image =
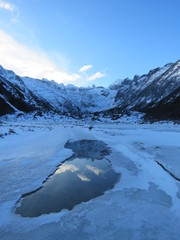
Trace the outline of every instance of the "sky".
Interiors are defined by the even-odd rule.
[[[180,29],[179,25],[180,21],[180,0],[6,0],[0,0],[0,64],[5,68],[10,69],[20,76],[27,76],[41,79],[44,78],[57,81],[58,83],[71,84],[79,86],[90,86],[94,85],[107,87],[118,79],[131,78],[136,74],[142,75],[146,73],[151,69],[162,66],[170,62],[176,62],[180,57]]]

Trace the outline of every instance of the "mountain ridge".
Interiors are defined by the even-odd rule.
[[[32,113],[36,114],[38,111],[41,116],[45,113],[62,115],[81,118],[87,116],[98,115],[102,113],[101,115],[110,117],[113,119],[115,114],[115,118],[121,117],[124,114],[130,114],[134,111],[146,114],[145,115],[145,119],[151,119],[160,120],[167,119],[172,120],[180,119],[180,59],[175,63],[168,63],[161,68],[159,67],[151,70],[147,73],[140,76],[136,74],[132,80],[128,78],[121,81],[116,81],[107,88],[97,87],[79,88],[73,85],[64,86],[64,84],[59,84],[53,81],[49,81],[45,79],[40,80],[27,77],[21,77],[17,75],[11,70],[7,70],[0,66],[0,116],[7,114]]]

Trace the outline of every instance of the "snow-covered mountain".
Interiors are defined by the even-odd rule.
[[[110,87],[111,90],[118,90],[115,98],[116,105],[120,108],[125,109],[134,110],[146,113],[146,117],[162,119],[174,118],[180,118],[180,60],[175,63],[170,63],[161,68],[157,68],[152,70],[147,74],[140,76],[135,75],[133,79],[131,80],[127,78],[123,81],[119,83],[112,84]]]
[[[40,80],[26,77],[21,77],[17,76],[14,72],[6,70],[0,66],[0,115],[17,112],[31,112],[35,111],[40,113],[46,112],[57,113],[62,115],[66,115],[75,117],[79,117],[83,115],[101,110],[107,109],[113,107],[114,101],[117,91],[115,90],[106,89],[102,87],[88,88],[79,88],[75,86],[71,85],[64,86],[63,84],[59,84],[53,81],[49,81],[45,79]]]
[[[0,115],[15,113],[22,113],[33,112],[37,114],[50,113],[56,113],[62,115],[66,115],[74,117],[82,117],[89,114],[114,116],[114,115],[122,115],[124,112],[129,114],[133,111],[137,111],[145,113],[145,118],[170,119],[180,119],[180,60],[175,63],[170,63],[161,68],[157,68],[152,70],[147,74],[141,76],[135,75],[133,79],[131,80],[127,78],[126,79],[117,81],[108,88],[98,87],[81,88],[71,85],[64,86],[53,81],[49,81],[45,79],[40,80],[26,77],[19,77],[14,72],[7,70],[0,66]]]

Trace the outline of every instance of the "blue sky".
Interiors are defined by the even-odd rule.
[[[41,78],[55,79],[58,82],[70,83],[81,86],[86,86],[97,85],[107,86],[118,79],[122,79],[127,77],[131,78],[136,74],[142,74],[146,73],[151,69],[165,64],[169,62],[174,62],[180,59],[180,30],[179,26],[180,20],[180,0],[83,0],[0,0],[0,65],[13,70],[18,74]]]

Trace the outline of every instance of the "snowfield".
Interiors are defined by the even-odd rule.
[[[0,126],[0,229],[0,240],[30,240],[79,239],[124,240],[129,239],[170,240],[180,240],[180,180],[180,129],[180,125],[166,124],[155,124],[151,125],[135,124],[94,124],[90,132],[88,124],[84,125],[77,122],[39,121],[1,121]],[[68,139],[74,140],[85,139],[102,140],[111,148],[112,152],[108,157],[114,170],[122,175],[113,189],[109,190],[103,195],[74,207],[72,211],[64,210],[59,213],[54,213],[34,218],[24,218],[14,213],[15,206],[22,194],[32,191],[41,186],[43,181],[52,173],[61,162],[72,155],[72,150],[63,148]]]

